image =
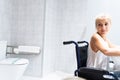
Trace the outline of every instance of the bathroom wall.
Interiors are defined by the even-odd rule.
[[[10,41],[10,35],[11,37],[10,32],[10,27],[9,24],[10,26],[9,17],[10,19],[9,13],[11,12],[11,8],[10,8],[7,6],[5,5],[7,5],[6,2],[7,1],[1,0],[0,1],[0,29],[1,27],[0,32],[1,36],[0,34],[0,40],[5,40],[3,39]],[[6,10],[7,9],[9,10]]]
[[[42,59],[43,43],[43,35],[44,27],[43,29],[44,23],[44,0],[18,0],[14,1],[14,0],[11,2],[12,6],[12,19],[11,24],[12,22],[11,31],[11,39],[10,41],[11,45],[22,45],[35,46],[39,46],[40,48],[40,54],[38,55],[10,55],[10,57],[20,57],[29,59],[30,63],[25,73],[25,75],[29,76],[33,76],[40,77],[42,72]]]
[[[39,46],[41,50],[40,54],[38,55],[25,55],[19,54],[21,55],[8,54],[7,57],[14,57],[25,58],[29,59],[30,63],[24,75],[31,76],[33,76],[40,77],[42,72],[42,56],[43,48],[42,50],[43,42],[44,22],[44,0],[0,0],[0,28],[1,26],[0,33],[0,40],[6,40],[8,41],[8,45],[15,46],[23,45],[32,46]]]
[[[2,12],[0,16],[1,18],[0,24],[2,29],[3,29],[3,25],[5,29],[0,31],[2,32],[1,39],[7,40],[9,45],[33,45],[40,46],[42,51],[43,49],[45,50],[40,53],[40,55],[17,55],[11,54],[7,56],[10,57],[16,57],[27,58],[30,60],[30,64],[25,72],[25,75],[30,76],[35,76],[39,77],[43,74],[44,75],[54,71],[59,70],[66,72],[73,73],[73,72],[76,67],[76,61],[74,51],[74,46],[65,46],[62,44],[64,40],[76,40],[76,41],[80,40],[84,40],[86,35],[87,26],[86,22],[87,18],[86,14],[87,8],[87,3],[86,5],[87,0],[77,1],[79,0],[46,0],[45,6],[44,3],[45,0],[0,0],[1,2],[1,12]],[[43,42],[42,40],[44,40],[44,44]]]
[[[87,0],[77,1],[79,0],[46,0],[45,6],[44,4],[44,0],[34,0],[36,1],[30,0],[15,0],[17,1],[11,0],[13,1],[5,0],[7,1],[1,0],[4,4],[5,7],[1,8],[3,9],[2,11],[5,16],[4,15],[2,19],[6,18],[4,25],[6,25],[6,26],[8,30],[4,30],[6,31],[6,36],[2,37],[2,39],[8,38],[7,40],[9,45],[36,45],[42,47],[40,48],[44,47],[44,52],[42,51],[40,55],[8,55],[8,57],[18,57],[27,58],[30,60],[30,64],[27,69],[25,73],[25,75],[34,76],[41,76],[42,72],[44,75],[54,71],[59,70],[66,72],[73,73],[73,72],[76,67],[76,61],[74,51],[74,46],[65,46],[62,44],[64,40],[74,40],[76,41],[85,39],[87,31],[87,23],[86,25],[87,18],[86,14],[87,8],[87,3],[86,5]],[[41,41],[44,40],[44,43]],[[43,39],[43,35],[44,33],[44,37]],[[3,24],[0,25],[3,26]],[[44,13],[45,10],[45,15]]]
[[[85,37],[87,33],[86,31],[87,27],[86,21],[87,16],[86,15],[87,7],[87,3],[86,5],[87,0],[46,0],[46,8],[45,25],[45,37],[44,50],[43,67],[43,75],[45,75],[58,70],[66,72],[73,73],[76,68],[76,61],[74,49],[74,45],[65,46],[63,45],[63,41],[68,40],[76,40],[74,41],[82,40],[86,40]]]

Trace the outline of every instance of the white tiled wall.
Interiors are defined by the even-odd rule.
[[[44,0],[0,0],[0,33],[0,40],[6,40],[8,43],[8,45],[15,46],[21,45],[26,46],[39,46],[41,49],[41,54],[39,55],[8,55],[8,57],[20,57],[29,59],[30,63],[26,71],[25,70],[25,75],[34,76],[41,76],[42,70],[41,71],[42,65],[42,55],[43,37],[43,33],[44,13]],[[33,66],[36,65],[38,66]]]

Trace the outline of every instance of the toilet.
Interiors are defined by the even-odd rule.
[[[6,51],[7,41],[0,41],[0,79],[3,80],[19,80],[22,76],[27,67],[29,63],[28,59],[20,58],[6,58]]]

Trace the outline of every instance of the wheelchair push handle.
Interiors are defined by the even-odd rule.
[[[79,45],[77,44],[86,43],[84,44],[88,45],[90,44],[86,41],[77,41],[79,42],[71,41],[63,41],[63,43],[64,45],[73,44],[77,46]]]
[[[79,41],[77,42],[78,44],[85,43],[88,45],[90,44],[86,41]]]
[[[64,41],[63,43],[64,45],[73,44],[77,45],[78,44],[74,41]]]

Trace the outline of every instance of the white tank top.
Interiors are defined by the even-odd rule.
[[[98,68],[106,70],[108,69],[108,60],[109,60],[107,56],[105,55],[100,51],[99,50],[96,54],[91,48],[89,44],[88,51],[88,56],[87,63],[87,67],[91,67]],[[105,41],[105,45],[109,45],[106,43]]]

